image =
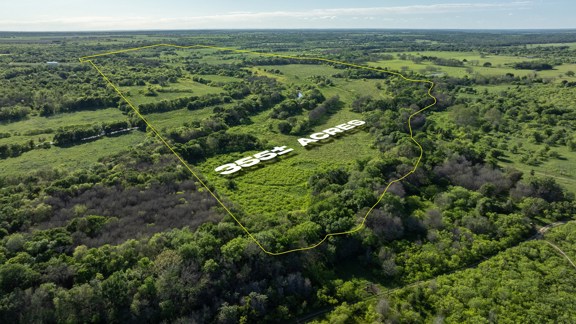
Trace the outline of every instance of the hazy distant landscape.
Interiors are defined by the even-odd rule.
[[[302,29],[298,30],[127,31],[123,32],[0,32],[0,322],[45,323],[107,322],[244,323],[273,322],[353,323],[463,323],[572,322],[575,318],[576,202],[576,30],[466,30]]]

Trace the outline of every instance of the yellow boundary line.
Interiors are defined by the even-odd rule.
[[[544,240],[544,242],[551,246],[556,250],[576,269],[576,265],[566,253],[556,245],[546,240]]]
[[[177,158],[184,166],[214,198],[263,252],[269,255],[277,256],[299,251],[304,251],[313,249],[319,246],[331,237],[356,233],[365,227],[366,220],[371,212],[382,200],[384,196],[389,190],[390,186],[403,180],[411,174],[415,172],[421,161],[423,156],[423,148],[419,142],[413,137],[413,131],[411,125],[412,118],[435,105],[438,101],[432,94],[432,90],[435,86],[434,81],[410,79],[399,73],[385,70],[378,68],[364,66],[322,58],[306,57],[300,57],[268,53],[262,53],[253,51],[205,45],[197,45],[185,46],[169,44],[158,44],[154,45],[133,48],[82,57],[78,60],[83,63],[89,63],[132,109],[139,118],[141,118],[152,131],[160,140]],[[389,182],[375,204],[367,211],[361,222],[353,228],[347,231],[326,234],[320,241],[310,246],[278,252],[274,252],[267,250],[224,204],[218,197],[202,180],[199,176],[174,149],[160,133],[139,111],[134,104],[130,102],[118,88],[101,70],[92,60],[94,58],[137,51],[157,47],[170,47],[184,49],[212,49],[229,51],[273,57],[301,60],[313,60],[386,73],[400,77],[405,80],[410,82],[425,83],[429,84],[427,95],[433,99],[433,103],[411,114],[408,119],[409,134],[411,139],[419,148],[420,154],[413,168],[403,176]]]

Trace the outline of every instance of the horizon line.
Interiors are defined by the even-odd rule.
[[[0,30],[0,33],[16,33],[20,34],[31,33],[58,33],[62,34],[67,33],[119,33],[142,32],[182,32],[189,31],[193,32],[204,31],[343,31],[352,30],[356,31],[360,30],[369,31],[576,31],[576,27],[556,28],[548,28],[544,27],[540,28],[377,28],[351,27],[313,28],[307,27],[305,28],[209,28],[187,29],[136,29],[100,30],[96,29],[92,30],[46,30],[42,31],[38,30],[27,31],[19,30]]]

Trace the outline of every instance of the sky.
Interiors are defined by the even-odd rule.
[[[275,0],[135,0],[0,0],[0,31],[88,31],[113,30],[228,29],[376,28],[395,29],[555,29],[576,28],[576,0],[481,0],[477,1],[465,0],[380,0],[354,1],[332,0],[311,1],[295,0],[281,1]]]

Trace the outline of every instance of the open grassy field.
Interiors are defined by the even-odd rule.
[[[418,72],[430,76],[444,74],[453,77],[457,77],[461,78],[466,76],[471,77],[475,75],[488,76],[503,76],[510,73],[520,77],[536,75],[545,78],[570,79],[564,74],[569,71],[576,71],[576,64],[564,64],[557,66],[552,70],[540,71],[536,72],[529,70],[520,70],[512,68],[513,63],[538,60],[536,58],[516,56],[496,55],[486,55],[475,52],[424,51],[418,52],[394,53],[395,59],[371,63],[368,65],[399,71],[409,70]],[[436,65],[431,62],[427,61],[416,63],[408,59],[404,60],[399,58],[399,54],[411,55],[416,57],[421,56],[425,56],[436,57],[446,59],[456,59],[465,62],[464,66],[456,67]],[[484,67],[484,63],[490,63],[492,67]]]
[[[207,118],[213,114],[213,107],[207,107],[202,109],[191,111],[184,109],[161,113],[152,113],[145,116],[156,128],[161,129],[169,127],[175,127],[182,126],[183,123],[195,121],[199,121],[203,120]],[[220,107],[228,107],[234,104],[225,104]]]
[[[564,80],[573,81],[575,81],[576,79],[575,77],[570,77],[566,76],[566,73],[570,71],[575,72],[576,72],[576,64],[564,64],[557,66],[552,70],[541,71],[537,72],[538,75],[545,78],[556,78]]]
[[[491,142],[498,143],[504,154],[498,164],[503,167],[509,166],[524,172],[528,177],[533,171],[534,175],[551,177],[571,192],[576,193],[576,152],[570,150],[567,145],[549,145],[545,143],[536,143],[533,139],[533,132],[556,131],[564,132],[571,121],[559,119],[555,126],[546,128],[540,122],[533,120],[528,120],[521,122],[516,122],[513,127],[519,132],[515,134],[487,134],[483,136],[484,139],[491,138]],[[464,98],[475,98],[487,91],[490,94],[494,94],[504,98],[508,97],[508,93],[518,93],[534,106],[539,105],[570,109],[576,106],[576,89],[560,87],[554,84],[550,84],[536,88],[523,86],[498,85],[494,86],[474,86],[478,94],[458,94]],[[430,119],[440,124],[454,126],[453,121],[454,117],[450,111],[434,112]],[[455,133],[457,138],[467,136],[463,131]],[[530,164],[529,160],[536,161]]]
[[[158,96],[147,96],[145,95],[147,88],[139,86],[119,86],[118,88],[125,94],[128,99],[137,104],[143,104],[162,101],[163,100],[171,100],[184,97],[196,96],[200,96],[208,94],[215,94],[223,92],[220,88],[202,84],[194,81],[190,78],[182,78],[176,83],[171,83],[164,87],[155,87],[153,88],[162,90],[157,92]],[[106,73],[105,69],[103,72]]]
[[[261,66],[257,68],[257,70],[270,69],[277,69],[285,76],[287,81],[291,81],[292,82],[297,81],[302,82],[306,78],[317,75],[318,76],[322,76],[329,77],[342,71],[330,66],[325,65],[305,64],[288,64],[290,65],[270,66]]]
[[[571,151],[565,146],[555,146],[550,149],[559,154],[559,158],[550,157],[544,158],[540,164],[536,165],[529,165],[522,161],[522,154],[513,154],[509,152],[501,163],[504,166],[511,166],[522,171],[528,175],[533,171],[536,175],[549,177],[553,178],[571,192],[576,193],[576,152]],[[529,142],[524,138],[513,137],[509,140],[510,146],[517,145],[522,145],[521,153],[528,154],[534,156],[538,156],[543,146]]]
[[[73,125],[83,125],[124,120],[127,118],[121,111],[116,108],[109,108],[90,111],[83,111],[56,115],[47,117],[33,116],[27,119],[10,123],[0,124],[0,131],[4,133],[10,133],[12,136],[8,138],[0,138],[0,144],[11,143],[19,143],[31,140],[35,140],[39,137],[45,137],[51,140],[53,132],[62,127]],[[33,131],[36,135],[26,135]]]
[[[127,151],[141,143],[146,139],[146,135],[142,132],[134,131],[125,135],[114,137],[104,137],[95,141],[65,148],[53,146],[48,149],[36,149],[25,153],[17,157],[0,160],[0,173],[15,176],[22,176],[43,169],[61,168],[65,170],[87,169],[101,158]]]

